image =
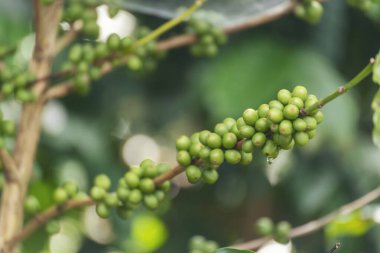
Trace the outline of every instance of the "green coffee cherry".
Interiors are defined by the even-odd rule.
[[[132,172],[128,172],[124,175],[124,179],[128,186],[129,187],[133,189],[133,188],[137,188],[139,185],[140,181],[139,176]]]
[[[204,146],[200,143],[194,143],[196,144],[192,144],[190,147],[190,148],[189,152],[192,157],[196,157],[199,156],[199,152],[201,151]]]
[[[277,97],[278,101],[280,101],[283,105],[287,105],[289,102],[289,101],[292,97],[292,96],[291,92],[285,89],[282,89],[278,92]]]
[[[222,144],[223,142],[223,147],[229,149],[234,148],[237,142],[237,138],[235,134],[231,133],[226,133],[223,135]]]
[[[241,157],[240,164],[244,165],[248,165],[252,162],[253,158],[253,154],[251,153],[241,152]]]
[[[128,189],[121,187],[120,187],[117,189],[117,193],[116,191],[118,199],[122,201],[127,201],[129,196],[130,192]]]
[[[202,174],[202,178],[205,183],[208,184],[214,184],[218,179],[219,175],[217,171],[212,169],[205,169]]]
[[[303,101],[307,101],[306,100],[308,96],[308,94],[307,89],[303,86],[296,86],[293,90],[292,95],[293,97],[297,97],[303,100]]]
[[[100,201],[104,199],[106,195],[106,193],[105,189],[97,186],[95,186],[91,188],[90,193],[91,198],[95,201]]]
[[[101,175],[96,176],[94,180],[94,185],[104,189],[105,190],[106,190],[110,189],[111,185],[111,181],[108,176],[104,174],[99,174]]]
[[[275,237],[276,241],[280,242],[281,243],[286,243],[289,239],[289,235],[291,231],[291,227],[290,223],[286,222],[287,221],[282,221],[278,223],[275,228]]]
[[[283,120],[284,116],[284,115],[281,109],[277,108],[278,107],[274,107],[270,109],[268,113],[268,119],[273,122],[275,123],[279,123]]]
[[[128,61],[127,64],[130,70],[131,69],[133,71],[137,71],[141,69],[143,65],[143,64],[142,60],[137,56],[135,55],[131,55],[128,57]]]
[[[166,182],[162,183],[159,187],[162,191],[167,192],[170,190],[171,186],[171,185],[170,181],[164,181]]]
[[[223,122],[227,127],[229,131],[233,128],[232,127],[236,124],[236,120],[232,118],[225,118],[223,121]]]
[[[307,133],[303,132],[297,132],[297,134],[296,132],[294,136],[295,144],[296,144],[300,146],[305,146],[309,141],[309,137]]]
[[[119,201],[118,197],[116,193],[108,193],[105,198],[104,200],[105,204],[109,207],[116,207],[118,205]]]
[[[255,129],[260,132],[266,132],[270,127],[270,121],[268,119],[264,118],[260,118],[255,124]],[[281,113],[282,115],[282,112]]]
[[[260,218],[256,223],[256,231],[259,235],[263,236],[267,236],[272,234],[274,229],[274,225],[272,220],[271,219],[267,217],[262,217],[264,218]]]
[[[69,51],[68,58],[70,61],[76,63],[80,61],[82,57],[82,49],[81,45],[77,44],[74,44]]]
[[[313,116],[316,121],[318,125],[319,124],[323,121],[324,117],[323,113],[320,111],[319,111],[314,115]]]
[[[258,147],[262,147],[265,143],[267,138],[266,137],[264,133],[258,132],[254,134],[252,138],[252,142],[254,146]]]
[[[245,142],[244,140],[242,147],[242,151],[246,153],[252,153],[254,148],[254,146],[251,140],[246,140]]]
[[[300,109],[304,107],[304,103],[302,99],[298,97],[293,97],[289,100],[289,104],[295,105],[299,108],[297,109]]]
[[[176,146],[177,150],[188,150],[190,148],[191,142],[190,138],[184,135],[180,136],[176,141]]]
[[[140,187],[139,185],[140,190],[144,193],[150,193],[154,192],[155,188],[155,185],[153,179],[147,178],[145,178],[140,181]]]
[[[144,168],[134,165],[136,166],[131,166],[130,168],[130,172],[131,172],[138,176],[138,177],[142,177],[145,171],[144,172]],[[125,181],[125,186],[127,186],[127,184],[125,180],[123,178],[124,183]]]
[[[157,209],[157,208],[159,204],[159,202],[156,196],[152,194],[150,195],[148,195],[144,196],[144,201],[143,199],[144,204],[147,208],[152,210]]]
[[[296,131],[300,132],[305,131],[307,127],[307,123],[302,119],[298,118],[300,119],[295,119],[297,120],[293,121],[293,126]]]
[[[79,190],[78,185],[74,182],[68,181],[70,182],[65,182],[63,185],[63,187],[67,193],[67,195],[71,198],[75,197],[78,194]]]
[[[126,220],[131,216],[132,212],[129,208],[123,206],[119,206],[116,210],[118,215],[121,219]]]
[[[221,123],[219,123],[215,125],[214,132],[220,136],[222,136],[227,133],[228,133],[229,129],[228,128],[225,124]]]
[[[189,248],[192,252],[194,250],[200,250],[198,251],[203,252],[203,246],[206,241],[206,239],[202,236],[196,235],[198,236],[194,236],[190,239]]]
[[[135,190],[131,190],[129,195],[128,200],[131,204],[139,204],[142,200],[143,196],[140,190],[134,189]]]
[[[176,158],[178,163],[183,166],[187,166],[191,164],[191,157],[189,153],[189,152],[182,150],[180,150],[177,154]]]
[[[100,31],[100,27],[98,25],[96,20],[86,20],[83,25],[83,33],[90,37],[95,38],[97,38],[99,35]]]
[[[239,151],[235,150],[229,150],[225,151],[225,159],[228,163],[233,164],[238,164],[241,160],[241,155]]]
[[[63,188],[60,187],[58,188],[54,191],[53,199],[54,197],[54,202],[59,205],[61,205],[65,203],[67,201],[69,197],[67,193]]]
[[[111,34],[107,39],[107,42],[106,42],[109,49],[112,50],[117,50],[119,49],[121,45],[121,41],[119,36],[115,33]]]
[[[284,117],[288,119],[293,120],[297,119],[299,115],[299,109],[296,105],[290,104],[288,105],[286,105],[283,111]]]
[[[311,1],[311,3],[307,6],[306,11],[306,13],[307,21],[313,24],[314,24],[320,21],[321,18],[323,13],[323,6],[317,1]]]
[[[199,152],[199,158],[203,159],[204,160],[208,160],[208,159],[210,155],[211,149],[207,147],[203,147]]]
[[[305,128],[308,130],[312,130],[316,129],[317,125],[317,122],[315,118],[310,116],[306,116],[308,117],[304,117],[303,119],[306,123],[307,127]]]
[[[279,151],[277,145],[271,140],[267,140],[265,144],[262,149],[262,152],[268,157],[272,158],[276,158],[278,154]]]
[[[109,51],[107,45],[104,43],[98,43],[95,47],[95,58],[97,58],[97,59],[106,57],[109,53]]]
[[[238,118],[236,122],[236,126],[238,129],[242,127],[247,125],[243,118],[244,117],[239,117],[241,118]]]
[[[239,128],[239,133],[241,137],[246,138],[251,138],[255,132],[255,130],[252,126],[246,125],[243,126]]]
[[[243,118],[246,124],[252,126],[254,126],[255,122],[258,120],[259,116],[258,112],[256,110],[249,108],[250,109],[246,109],[243,113]]]
[[[37,199],[38,198],[32,195],[29,195],[25,200],[24,207],[27,213],[34,214],[41,210],[41,208],[40,201]]]
[[[260,118],[262,118],[266,117],[269,111],[269,109],[270,109],[268,104],[263,104],[259,106],[258,110],[258,114]]]
[[[283,135],[291,135],[293,132],[293,126],[291,121],[287,120],[283,120],[279,125],[279,133]]]
[[[280,101],[276,100],[271,100],[269,103],[269,107],[270,109],[275,108],[282,110],[283,110],[284,106]]]
[[[210,153],[210,163],[213,165],[217,165],[215,166],[221,165],[224,161],[224,155],[223,150],[219,149],[212,149]]]
[[[200,132],[199,135],[199,140],[203,145],[207,145],[207,140],[210,134],[210,131],[206,130],[204,130]]]
[[[15,123],[13,121],[7,120],[3,120],[5,121],[2,121],[0,126],[1,128],[1,133],[2,133],[6,136],[13,136],[15,133]]]
[[[218,134],[214,133],[210,133],[207,138],[207,146],[209,146],[211,148],[217,148],[221,147],[222,143],[222,139],[221,138]]]
[[[110,211],[106,204],[102,203],[98,203],[96,206],[96,212],[100,218],[101,218],[105,219],[109,217],[110,213]]]
[[[191,165],[187,167],[185,172],[188,180],[190,183],[194,184],[198,182],[202,176],[202,172],[201,172],[200,168],[194,165]]]

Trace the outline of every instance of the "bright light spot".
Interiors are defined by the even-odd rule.
[[[128,139],[122,148],[122,157],[126,164],[131,165],[136,165],[140,164],[143,160],[148,158],[156,162],[160,160],[160,152],[159,147],[153,139],[148,136],[144,135],[135,135]]]
[[[101,41],[106,41],[109,35],[113,33],[117,34],[122,38],[131,34],[134,29],[136,24],[136,20],[134,16],[130,13],[122,10],[120,10],[116,16],[112,18],[109,17],[108,12],[108,8],[106,5],[102,5],[97,8],[98,17],[97,22],[100,28],[100,32],[99,39]]]
[[[292,251],[292,245],[290,241],[286,244],[282,244],[278,243],[273,240],[271,240],[257,251],[257,253],[291,253]]]
[[[373,218],[374,222],[379,223],[380,223],[380,207],[378,207],[374,210],[373,214]]]
[[[267,164],[265,172],[268,179],[269,183],[273,186],[279,183],[284,177],[285,176],[291,162],[291,153],[289,152],[280,152],[280,153],[277,158],[273,159],[270,163]]]
[[[89,238],[96,242],[100,244],[108,244],[112,241],[114,240],[115,236],[112,226],[109,220],[100,218],[96,213],[95,208],[96,207],[90,207],[86,209],[84,216],[84,228],[86,233]]]
[[[66,160],[58,166],[57,179],[58,183],[61,184],[67,181],[71,181],[77,183],[79,187],[80,190],[85,191],[88,189],[88,180],[87,173],[85,168],[82,164],[75,160]]]
[[[44,109],[42,116],[42,127],[45,132],[53,136],[57,136],[63,132],[67,124],[67,114],[66,110],[62,104],[60,102],[56,101],[49,101],[51,102],[47,103]]]
[[[2,110],[3,118],[6,119],[11,120],[17,122],[19,121],[21,110],[21,104],[13,100],[9,100],[9,101],[2,102],[0,106],[1,112]]]
[[[29,61],[32,57],[35,41],[35,34],[30,34],[22,39],[20,46],[20,53],[23,59],[24,60]]]
[[[67,22],[61,22],[60,25],[62,30],[65,31],[69,31],[71,27],[69,23]]]
[[[163,245],[167,239],[168,235],[167,230],[164,223],[157,217],[152,215],[145,214],[137,217],[132,221],[131,228],[131,237],[134,242],[140,248],[145,251],[150,251],[148,252],[156,251],[159,247]]]
[[[51,253],[76,253],[79,249],[79,245],[73,242],[72,237],[71,239],[69,235],[61,233],[60,233],[53,235],[50,239],[49,244],[49,248]]]

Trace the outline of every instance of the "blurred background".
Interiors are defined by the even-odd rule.
[[[38,153],[30,193],[38,197],[44,209],[52,204],[52,189],[68,179],[78,182],[82,190],[87,190],[96,174],[105,173],[116,181],[128,168],[146,158],[175,165],[175,140],[179,135],[210,128],[226,117],[237,117],[248,107],[254,107],[274,99],[278,90],[302,84],[319,97],[323,97],[357,74],[378,51],[380,46],[380,15],[370,16],[348,7],[344,0],[331,0],[324,3],[325,13],[319,25],[309,25],[291,15],[269,24],[230,36],[228,44],[222,47],[217,57],[210,59],[198,59],[190,56],[188,48],[172,50],[153,72],[133,73],[125,68],[120,68],[93,84],[90,94],[85,97],[74,95],[48,103],[43,115],[43,135]],[[171,198],[157,212],[149,212],[141,208],[126,222],[115,216],[108,220],[102,220],[95,215],[93,208],[72,212],[58,218],[61,228],[58,234],[49,236],[43,227],[25,242],[23,252],[80,253],[151,253],[187,252],[188,241],[191,236],[200,234],[225,246],[255,238],[255,220],[266,215],[275,221],[288,220],[294,227],[319,217],[364,194],[380,184],[380,152],[372,143],[372,113],[370,104],[377,88],[368,77],[364,83],[324,108],[325,122],[320,126],[316,138],[304,148],[282,153],[272,164],[267,164],[265,157],[257,151],[252,165],[246,167],[225,165],[220,168],[220,180],[214,185],[188,185],[183,175],[175,178]],[[338,240],[343,244],[342,253],[365,252],[380,252],[380,204],[377,202],[351,215],[339,218],[323,231],[292,241],[292,247],[284,247],[260,252],[290,252],[324,253]],[[0,3],[0,44],[16,45],[18,49],[14,60],[16,64],[26,64],[30,58],[33,44],[31,1],[2,1]],[[106,17],[99,21],[103,32],[119,32],[124,35],[133,30],[136,23],[154,28],[166,21],[162,17],[176,15],[173,6],[180,7],[180,1],[162,1],[162,5],[154,6],[158,1],[141,1],[122,2],[133,11],[117,15],[113,21]],[[259,10],[254,8],[245,12],[233,9],[234,19],[221,20],[221,25],[237,22],[263,11],[267,7],[259,4]],[[1,102],[5,117],[17,119],[21,106],[15,102]],[[232,5],[210,0],[213,4],[228,12]],[[242,10],[261,1],[240,1]],[[167,33],[168,37],[181,33],[183,27]],[[145,8],[152,5],[156,11],[147,16]],[[56,59],[56,67],[65,59],[65,52]]]

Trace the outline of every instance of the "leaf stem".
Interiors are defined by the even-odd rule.
[[[148,35],[137,41],[133,47],[134,48],[145,45],[146,44],[155,39],[167,31],[171,29],[179,24],[193,13],[199,8],[207,1],[205,0],[196,0],[193,5],[183,12],[182,14],[175,18],[165,23],[150,33]]]
[[[326,97],[322,99],[308,107],[304,110],[305,114],[308,114],[316,109],[323,107],[325,105],[343,94],[351,89],[357,85],[369,75],[373,70],[373,66],[374,64],[373,59],[371,59],[369,64],[359,73],[351,80],[347,83],[344,85],[339,87],[337,90]]]

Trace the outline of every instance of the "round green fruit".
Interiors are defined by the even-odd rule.
[[[201,172],[200,168],[194,165],[191,165],[187,167],[185,172],[188,180],[190,183],[194,184],[198,182],[202,176],[202,172]]]

